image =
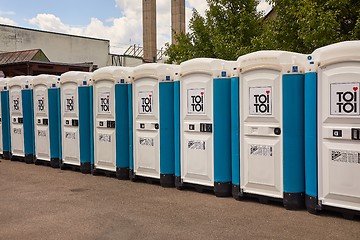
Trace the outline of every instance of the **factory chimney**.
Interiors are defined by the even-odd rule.
[[[156,40],[157,35],[156,24],[156,0],[144,0],[142,1],[143,5],[143,58],[144,62],[156,62],[157,58],[157,38]]]
[[[171,0],[171,19],[172,39],[172,44],[175,44],[176,42],[175,35],[185,31],[185,0]]]

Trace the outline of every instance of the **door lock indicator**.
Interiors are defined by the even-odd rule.
[[[72,119],[72,126],[78,126],[78,120],[76,119]]]
[[[145,124],[144,123],[140,123],[140,128],[143,129],[145,128]]]
[[[48,119],[43,119],[43,125],[48,125]]]
[[[41,124],[41,119],[38,119],[37,122],[39,124]]]
[[[159,124],[157,122],[155,125],[155,129],[159,129]]]
[[[281,129],[279,128],[274,128],[274,134],[276,135],[280,135],[281,133]]]
[[[69,120],[64,121],[67,122],[64,124],[69,125],[69,123],[70,125]],[[39,119],[39,121],[40,121],[40,120]]]
[[[108,119],[107,124],[107,128],[115,128],[115,121],[109,121]]]
[[[195,125],[193,124],[189,124],[189,130],[193,130],[191,131],[195,130]]]
[[[18,123],[23,123],[23,118],[21,117],[18,118]]]
[[[342,137],[342,130],[333,130],[333,137]]]
[[[103,127],[104,124],[103,121],[100,121],[99,124],[100,127]]]
[[[204,123],[200,123],[200,132],[210,132],[211,134],[212,130],[212,124]]]
[[[360,140],[360,129],[356,128],[352,128],[351,131],[351,139],[354,140]]]

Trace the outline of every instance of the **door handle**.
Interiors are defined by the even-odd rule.
[[[281,129],[279,128],[274,128],[274,134],[276,135],[280,135],[281,133]]]

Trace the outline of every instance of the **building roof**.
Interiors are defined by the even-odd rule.
[[[34,49],[32,50],[27,50],[23,51],[11,52],[0,53],[0,65],[4,64],[8,64],[20,62],[33,61],[50,62],[50,61],[47,57],[42,51],[41,49]]]

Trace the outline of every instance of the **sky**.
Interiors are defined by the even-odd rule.
[[[0,23],[10,25],[34,29],[98,38],[110,40],[110,52],[116,54],[123,54],[128,47],[135,44],[142,46],[142,0],[54,0],[0,0]],[[171,9],[169,0],[157,0],[157,41],[158,49],[164,47],[165,43],[171,41],[171,18],[170,13]],[[202,16],[207,8],[206,0],[186,0],[186,20],[187,26],[192,14],[192,9],[195,8]],[[266,12],[270,11],[270,6],[263,0],[258,4],[258,10]]]

